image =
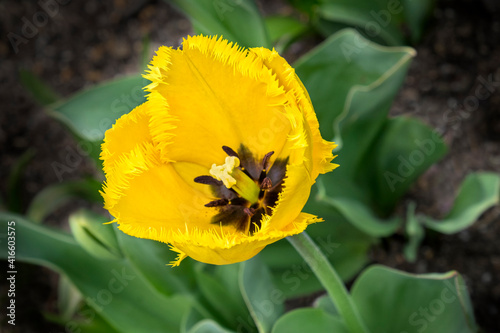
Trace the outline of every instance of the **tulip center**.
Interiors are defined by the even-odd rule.
[[[261,221],[264,215],[271,216],[278,200],[286,172],[287,159],[275,159],[271,166],[270,162],[273,150],[261,158],[256,158],[245,146],[241,145],[237,152],[226,146],[222,147],[227,156],[223,165],[213,164],[208,175],[196,177],[193,182],[209,185],[213,194],[217,199],[209,202],[204,206],[214,208],[216,211],[212,219],[212,224],[229,225],[234,225],[236,229],[253,234],[261,225]]]
[[[210,174],[216,179],[223,182],[224,186],[229,189],[233,189],[237,193],[243,198],[250,202],[252,205],[258,203],[259,199],[260,187],[255,182],[255,181],[242,171],[240,167],[240,161],[238,157],[234,156],[228,156],[225,160],[225,164],[218,166],[214,163],[210,170]]]

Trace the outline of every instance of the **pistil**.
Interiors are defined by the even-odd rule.
[[[216,179],[223,182],[224,186],[235,191],[243,198],[253,204],[257,203],[259,199],[260,188],[253,179],[250,178],[246,173],[241,170],[239,157],[234,156],[227,156],[224,164],[219,166],[213,164],[210,170],[210,174]]]

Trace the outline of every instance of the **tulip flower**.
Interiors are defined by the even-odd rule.
[[[310,224],[322,220],[316,216],[301,212],[318,175],[332,170],[337,166],[332,163],[334,143],[322,140],[317,119],[309,95],[293,69],[276,51],[263,48],[244,49],[221,38],[194,35],[184,40],[181,48],[160,47],[144,77],[152,82],[145,88],[148,93],[146,102],[124,115],[106,132],[101,154],[106,178],[102,193],[108,210],[121,230],[129,235],[168,243],[179,255],[172,265],[176,266],[187,256],[202,262],[221,265],[244,261],[256,255],[266,246],[285,237],[301,233]]]

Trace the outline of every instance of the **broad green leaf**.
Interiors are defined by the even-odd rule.
[[[115,233],[113,226],[104,223],[108,222],[108,219],[102,216],[87,210],[81,210],[69,216],[69,224],[73,235],[76,241],[90,254],[99,259],[106,260],[120,259],[122,256]]]
[[[445,234],[452,234],[460,231],[472,225],[479,217],[483,213],[492,206],[497,205],[499,201],[500,181],[500,175],[492,173],[471,173],[463,182],[456,198],[452,209],[442,221],[436,220],[429,217],[422,217],[424,224],[429,228]]]
[[[371,38],[379,37],[386,41],[388,45],[403,45],[405,39],[400,27],[404,20],[403,8],[400,2],[388,0],[367,1],[365,0],[325,0],[316,8],[317,14],[321,18],[359,28],[367,36]],[[400,4],[397,6],[389,6],[395,3]]]
[[[305,24],[294,18],[289,16],[269,16],[265,18],[266,27],[268,28],[270,38],[273,43],[277,41],[285,36],[290,39],[304,32],[306,28]]]
[[[416,203],[412,202],[407,206],[407,217],[405,231],[408,240],[404,248],[404,255],[406,259],[410,262],[415,262],[417,258],[418,251],[421,243],[425,235],[425,231],[419,220],[415,214]]]
[[[206,35],[215,35],[222,36],[230,41],[235,42],[244,47],[271,47],[269,39],[263,19],[254,1],[252,0],[168,0],[188,16],[197,32]]]
[[[1,230],[7,230],[7,221],[15,221],[16,235],[16,260],[43,265],[66,275],[85,298],[86,302],[116,330],[122,332],[163,332],[167,331],[176,332],[180,330],[181,318],[187,311],[191,302],[183,296],[166,297],[159,293],[125,260],[98,260],[80,247],[71,236],[25,220],[22,216],[10,214],[0,214],[0,222]],[[0,258],[6,258],[6,247],[2,246],[0,254]]]
[[[267,29],[269,33],[270,39],[274,44],[275,49],[280,53],[281,53],[295,40],[303,34],[307,32],[308,28],[305,24],[294,18],[289,16],[270,16],[265,18],[265,22]]]
[[[473,333],[477,332],[474,316],[467,289],[460,275],[454,272],[439,274],[413,275],[382,266],[372,266],[363,272],[353,285],[351,292],[355,304],[368,327],[373,332],[398,333],[415,331],[434,333],[450,332]]]
[[[324,138],[331,140],[335,138],[338,144],[346,145],[351,150],[360,152],[356,156],[365,152],[369,145],[384,123],[392,100],[402,84],[409,61],[416,54],[412,48],[392,47],[384,47],[373,43],[365,39],[354,30],[346,29],[332,36],[295,63],[296,72],[308,90],[318,117],[321,132]],[[350,136],[359,128],[367,130],[361,137],[357,137],[355,142]],[[340,132],[348,131],[349,139],[342,139],[345,134]]]
[[[100,84],[84,90],[66,99],[49,106],[49,114],[60,120],[69,127],[79,140],[84,140],[81,143],[83,150],[96,161],[100,167],[101,163],[99,159],[100,149],[100,144],[104,136],[105,131],[111,127],[117,119],[137,106],[145,102],[143,87],[147,85],[148,81],[144,79],[138,74],[126,77],[117,79]]]
[[[402,219],[395,217],[385,220],[378,218],[371,209],[361,202],[353,199],[337,197],[338,198],[332,198],[325,196],[320,199],[330,205],[342,214],[346,219],[360,230],[371,236],[378,237],[386,237],[391,235],[399,228],[402,223]]]
[[[349,333],[343,322],[340,318],[331,315],[319,308],[304,308],[291,311],[279,318],[273,328],[272,333],[301,333],[308,332],[321,333],[325,332],[340,333]]]
[[[50,214],[65,204],[76,198],[82,198],[94,202],[102,203],[102,198],[98,191],[102,189],[102,185],[98,180],[90,179],[72,181],[68,181],[48,186],[38,193],[31,202],[27,210],[26,215],[29,220],[40,223]]]
[[[241,293],[253,319],[259,333],[265,333],[270,332],[274,323],[284,311],[284,293],[273,285],[271,275],[267,267],[256,257],[241,263],[241,267],[239,280]],[[253,323],[248,322],[242,323],[242,327],[252,330]]]
[[[44,106],[54,103],[61,98],[52,89],[31,71],[21,69],[19,72],[20,81],[24,87],[30,92],[37,102]]]
[[[249,313],[246,306],[238,286],[238,274],[240,269],[239,264],[231,264],[233,265],[215,266],[208,266],[208,268],[213,268],[211,274],[202,269],[196,273],[197,285],[203,295],[213,309],[217,316],[224,321],[218,321],[228,327],[237,327],[239,323],[249,317]]]
[[[384,214],[391,212],[399,199],[407,192],[416,179],[446,154],[447,148],[439,134],[428,126],[415,119],[404,117],[396,118],[388,119],[378,138],[373,143],[370,154],[364,160],[373,162],[364,164],[358,172],[359,178],[370,184],[373,191],[373,200]]]
[[[170,250],[167,244],[152,240],[136,238],[128,235],[119,230],[115,227],[117,238],[123,253],[130,263],[156,289],[156,292],[166,295],[172,295],[176,293],[188,294],[194,287],[195,283],[195,279],[191,261],[186,259],[179,267],[173,268],[167,265],[176,258],[176,253]]]
[[[369,42],[353,30],[344,30],[331,37],[297,62],[297,73],[307,87],[318,116],[321,131],[324,137],[335,140],[340,146],[337,150],[339,156],[334,160],[341,166],[332,172],[318,177],[318,184],[323,184],[322,200],[338,210],[347,220],[371,235],[386,236],[393,232],[400,224],[399,219],[382,220],[376,216],[379,212],[372,201],[374,196],[373,187],[365,178],[363,170],[374,163],[367,158],[373,149],[373,144],[382,131],[387,120],[387,115],[393,99],[403,82],[410,59],[416,54],[412,48],[383,47]]]
[[[212,320],[211,320],[206,319],[201,321],[192,327],[188,332],[189,333],[231,333],[234,331],[231,331],[227,330],[222,327],[216,322]]]

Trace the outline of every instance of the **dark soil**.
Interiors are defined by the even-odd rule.
[[[60,123],[47,116],[20,84],[19,69],[31,70],[63,97],[103,80],[138,71],[144,37],[149,36],[151,53],[160,45],[178,46],[182,38],[191,32],[189,22],[163,1],[73,1],[59,7],[57,13],[38,28],[37,32],[20,44],[16,53],[6,37],[9,31],[21,35],[24,17],[32,23],[42,9],[37,2],[9,0],[0,3],[0,31],[3,41],[0,45],[0,99],[2,106],[0,117],[0,173],[1,177],[0,194],[4,205],[10,192],[6,179],[13,167],[30,148],[33,154],[15,187],[19,194],[19,208],[22,213],[34,195],[49,184],[95,175],[97,170],[91,162],[83,158],[61,176],[54,171],[53,162],[66,163],[69,155],[77,150],[78,144]],[[500,87],[500,83],[492,86],[491,94],[472,109],[462,107],[475,94],[483,79],[500,82],[500,13],[495,11],[496,4],[490,1],[480,2],[469,0],[442,0],[438,4],[424,38],[416,48],[418,53],[411,66],[406,82],[393,107],[392,115],[409,115],[420,119],[442,133],[450,149],[448,155],[419,179],[398,209],[402,215],[409,200],[417,202],[417,211],[438,218],[450,210],[457,187],[469,172],[481,170],[500,172]],[[500,332],[500,241],[500,207],[487,211],[474,226],[456,235],[428,234],[419,254],[419,259],[412,265],[402,257],[402,237],[388,239],[371,253],[373,261],[412,272],[443,272],[455,269],[465,277],[472,297],[478,322],[485,332]],[[28,264],[17,263],[17,318],[15,327],[6,324],[6,317],[1,318],[1,332],[63,332],[62,328],[45,320],[42,313],[56,310],[56,275],[49,270]],[[49,217],[47,223],[65,227],[67,214],[84,202],[74,202]],[[265,12],[287,12],[291,10],[280,1],[262,2]],[[293,60],[317,39],[312,39],[290,48],[286,58]],[[4,309],[7,284],[0,284],[0,303]]]

